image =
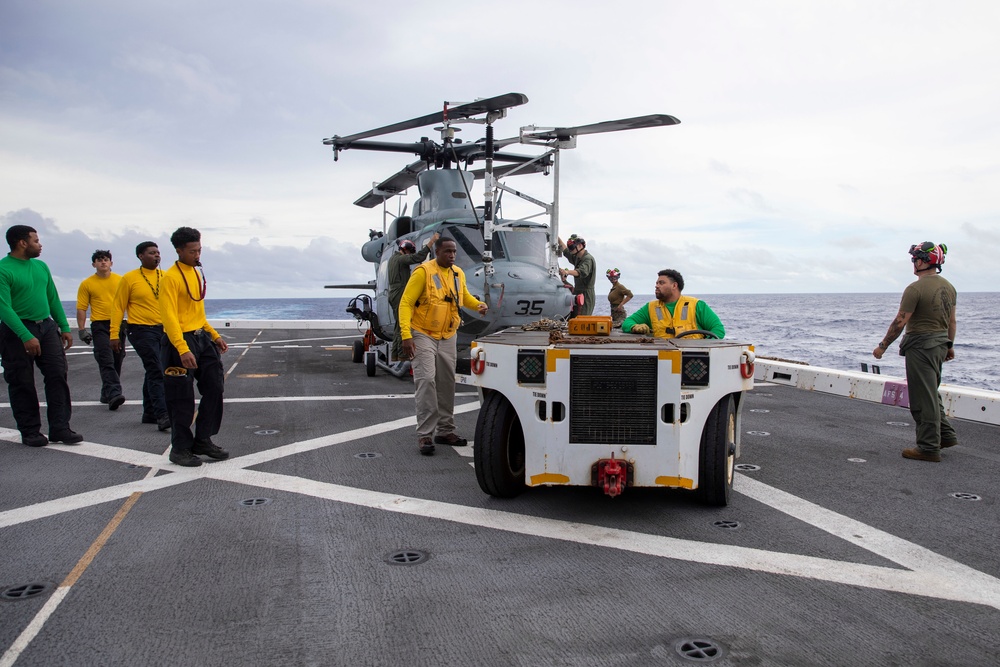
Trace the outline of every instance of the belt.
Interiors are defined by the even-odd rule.
[[[40,324],[45,322],[51,319],[51,317],[47,317],[39,320],[32,320],[22,319],[21,322],[25,324]]]
[[[200,336],[204,333],[204,329],[198,329],[190,331],[184,332],[182,333],[184,334],[191,334],[196,336]]]
[[[128,323],[129,328],[151,328],[162,329],[163,324],[154,324],[150,325],[142,324]]]

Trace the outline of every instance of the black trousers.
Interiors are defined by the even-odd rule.
[[[195,439],[204,440],[220,432],[223,412],[224,374],[219,350],[206,333],[198,330],[184,333],[184,339],[196,359],[198,367],[194,369],[183,369],[178,351],[170,342],[166,334],[162,334],[160,341],[160,364],[164,374],[164,390],[168,415],[171,423],[171,443],[173,451],[189,451]],[[201,395],[193,432],[191,427],[195,412],[194,393],[195,382]]]
[[[40,433],[41,426],[40,407],[35,385],[34,368],[36,364],[43,375],[48,418],[49,434],[70,430],[71,400],[67,377],[67,364],[60,331],[57,323],[50,318],[39,322],[22,321],[28,329],[40,343],[41,355],[37,357],[29,356],[24,348],[24,342],[5,324],[0,324],[0,352],[12,410],[18,429],[22,435],[32,435]]]
[[[128,338],[143,364],[145,372],[142,394],[143,398],[143,416],[158,418],[167,417],[168,414],[164,396],[163,373],[160,367],[160,342],[163,330],[162,325],[151,325],[129,324],[127,333]]]
[[[93,352],[98,365],[102,382],[100,401],[107,403],[113,398],[123,393],[120,378],[123,361],[125,357],[125,340],[127,325],[123,320],[120,331],[120,351],[116,353],[111,347],[110,332],[110,320],[91,321],[91,325]]]

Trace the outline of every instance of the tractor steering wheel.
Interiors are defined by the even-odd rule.
[[[675,338],[683,338],[689,336],[701,334],[707,338],[714,339],[719,339],[713,332],[707,330],[699,329],[685,331],[675,336]]]

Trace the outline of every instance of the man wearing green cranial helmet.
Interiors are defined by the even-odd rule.
[[[890,325],[886,335],[873,352],[874,358],[881,359],[884,352],[905,329],[905,335],[900,344],[900,354],[905,357],[905,362],[909,408],[916,424],[916,447],[903,450],[902,455],[909,459],[934,462],[941,461],[941,450],[958,444],[957,434],[947,418],[938,389],[940,384],[943,363],[955,358],[954,343],[957,327],[955,314],[957,297],[956,289],[940,275],[947,251],[947,245],[926,242],[910,246],[909,252],[917,280],[910,284],[904,291],[897,316]]]

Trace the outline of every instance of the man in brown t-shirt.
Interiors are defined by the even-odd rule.
[[[885,337],[873,351],[873,356],[878,359],[905,328],[906,334],[900,345],[900,354],[905,356],[905,362],[910,411],[916,423],[916,448],[905,449],[901,454],[906,458],[934,462],[941,461],[940,450],[958,444],[957,434],[947,418],[938,392],[943,362],[952,360],[955,356],[953,345],[957,328],[955,312],[957,296],[955,288],[939,274],[947,251],[947,246],[925,242],[910,248],[913,272],[919,278],[904,290],[898,314],[891,324]]]
[[[633,294],[629,289],[619,282],[620,272],[617,268],[607,270],[606,275],[612,285],[608,298],[611,309],[611,313],[614,327],[620,327],[621,324],[628,315],[624,308],[625,304],[632,299]]]

